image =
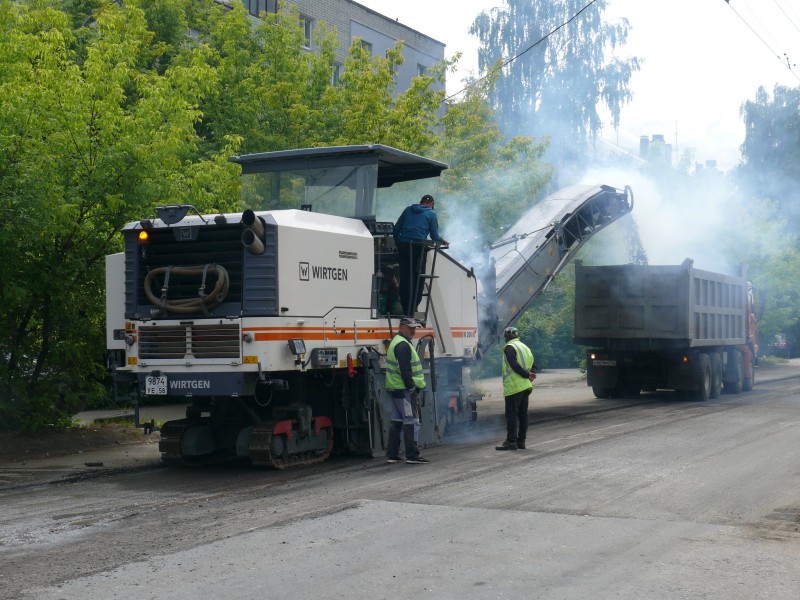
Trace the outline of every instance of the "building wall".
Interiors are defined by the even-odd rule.
[[[378,56],[385,56],[386,51],[393,46],[397,40],[402,40],[404,44],[403,52],[404,62],[397,70],[395,93],[402,92],[410,86],[412,78],[444,58],[445,44],[351,0],[289,0],[289,3],[296,6],[303,17],[307,17],[311,22],[312,28],[325,21],[329,28],[336,28],[339,43],[336,55],[337,64],[343,65],[348,53],[353,38],[358,37],[371,46],[372,54]],[[275,3],[271,0],[241,0],[253,12],[258,12],[262,7],[271,8]],[[236,0],[223,0],[227,5]]]

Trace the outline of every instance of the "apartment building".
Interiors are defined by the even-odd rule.
[[[339,42],[336,57],[337,72],[333,75],[336,80],[347,56],[353,38],[359,38],[373,55],[384,55],[399,39],[404,42],[404,62],[396,71],[396,94],[409,88],[412,78],[423,73],[430,67],[444,58],[445,44],[351,0],[287,0],[291,4],[297,6],[304,26],[309,49],[313,51],[313,31],[322,22],[336,29]],[[245,7],[255,19],[262,12],[276,12],[278,0],[242,0]],[[223,0],[226,5],[239,0]]]

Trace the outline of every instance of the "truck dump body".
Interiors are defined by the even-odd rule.
[[[757,352],[757,334],[752,288],[744,278],[695,269],[688,258],[679,266],[626,265],[586,267],[576,262],[575,311],[575,343],[589,346],[586,356],[587,383],[598,398],[638,395],[642,391],[675,390],[694,399],[705,400],[718,397],[723,389],[731,394],[753,389]]]
[[[589,267],[577,264],[576,275],[575,343],[622,349],[663,349],[667,348],[739,345],[745,343],[745,310],[747,283],[744,279],[693,268],[690,260],[678,266],[659,266],[629,265]]]

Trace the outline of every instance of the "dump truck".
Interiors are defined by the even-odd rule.
[[[695,268],[692,259],[687,259],[680,265],[634,265],[586,266],[576,260],[574,343],[586,346],[586,363],[587,383],[597,398],[636,396],[642,391],[674,390],[687,397],[702,401],[719,396],[722,391],[733,394],[751,390],[754,384],[758,353],[757,328],[753,288],[746,278],[746,267],[741,267],[738,276],[716,273]]]

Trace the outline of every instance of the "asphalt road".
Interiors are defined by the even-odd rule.
[[[703,403],[677,401],[669,394],[647,394],[636,400],[598,401],[583,383],[565,381],[536,390],[527,450],[499,453],[493,447],[501,438],[496,402],[485,404],[485,428],[424,452],[431,465],[386,464],[379,460],[333,458],[324,464],[282,473],[230,465],[190,470],[155,468],[113,471],[46,484],[0,490],[0,597],[17,599],[204,598],[248,599],[511,598],[576,599],[594,598],[655,599],[695,598],[797,600],[800,583],[800,378],[758,382],[755,391]]]

